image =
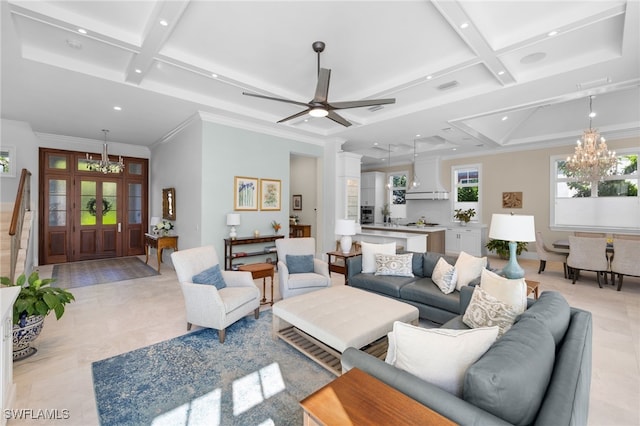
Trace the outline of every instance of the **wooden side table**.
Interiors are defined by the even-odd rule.
[[[539,282],[525,279],[525,280],[527,287],[527,295],[533,293],[534,295],[534,299],[537,300],[539,296]]]
[[[274,277],[274,268],[273,264],[267,263],[258,263],[254,264],[239,265],[238,269],[240,271],[244,271],[251,272],[253,279],[263,278],[263,297],[260,304],[266,304],[273,305],[274,289],[273,285]],[[270,302],[266,302],[266,280],[267,276],[271,278],[271,298]]]
[[[146,258],[145,263],[148,264],[149,252],[149,248],[156,248],[157,253],[158,267],[158,273],[160,273],[160,266],[161,268],[163,250],[166,248],[170,248],[174,250],[174,251],[178,251],[178,235],[157,235],[153,234],[145,233],[145,250]]]
[[[354,368],[336,379],[301,401],[301,405],[304,411],[303,423],[305,426],[318,425],[363,425],[374,424],[399,426],[404,425],[412,425],[452,426],[456,424],[445,417],[405,395],[390,386],[358,369]]]
[[[353,257],[362,255],[360,251],[353,251],[348,253],[344,253],[341,251],[330,251],[332,252],[327,252],[328,260],[329,273],[334,272],[341,274],[345,276],[345,285],[348,285],[348,266],[347,259]]]

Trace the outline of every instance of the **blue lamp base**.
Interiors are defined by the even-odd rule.
[[[509,244],[510,257],[508,262],[502,270],[502,275],[509,279],[516,279],[524,277],[524,271],[522,267],[517,263],[517,253],[516,255],[517,247],[517,242],[511,241]]]

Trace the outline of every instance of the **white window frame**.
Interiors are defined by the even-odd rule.
[[[471,222],[477,223],[482,223],[482,164],[478,163],[473,164],[455,165],[451,167],[451,186],[452,190],[451,205],[451,213],[452,221],[454,221],[453,216],[456,209],[462,209],[466,210],[472,208],[476,210],[476,215]],[[459,171],[464,171],[467,170],[477,170],[478,174],[478,202],[458,202],[458,188],[466,186],[477,186],[474,184],[460,185],[458,184],[457,175]]]
[[[398,171],[390,172],[387,175],[387,182],[392,185],[393,185],[393,176],[405,176],[405,186],[392,186],[387,191],[387,199],[389,204],[390,210],[390,216],[392,219],[405,218],[407,217],[406,199],[406,193],[408,188],[409,172],[406,170],[402,170]],[[393,191],[400,190],[405,192],[405,204],[393,204]]]

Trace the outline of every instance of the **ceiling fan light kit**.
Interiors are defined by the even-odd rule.
[[[317,61],[318,79],[315,94],[313,99],[306,103],[280,98],[261,95],[247,92],[243,92],[243,95],[251,96],[259,98],[294,104],[308,108],[307,109],[278,121],[280,123],[308,114],[313,117],[326,117],[335,122],[343,126],[348,127],[353,124],[334,111],[338,110],[376,106],[395,103],[395,98],[353,101],[348,101],[329,103],[328,98],[331,70],[320,67],[320,53],[324,51],[325,43],[321,41],[317,41],[311,44],[313,49],[317,54]]]

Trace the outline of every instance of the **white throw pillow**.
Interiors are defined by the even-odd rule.
[[[484,291],[506,304],[511,305],[518,314],[523,313],[527,307],[527,286],[524,278],[516,279],[508,279],[484,268],[481,274],[481,281],[480,285]]]
[[[492,327],[464,330],[442,329],[426,329],[395,321],[389,341],[389,347],[386,362],[400,369],[404,370],[453,394],[461,396],[462,392],[464,376],[468,367],[480,358],[496,340],[498,333],[498,327]]]
[[[482,270],[486,268],[487,262],[487,258],[485,257],[479,258],[462,251],[459,255],[457,260],[454,266],[457,272],[457,278],[456,289],[460,290],[463,286],[467,285],[476,278],[480,277]]]
[[[376,269],[376,265],[375,256],[376,253],[394,255],[396,252],[396,243],[378,244],[371,243],[361,242],[362,262],[362,273],[375,273]]]
[[[457,275],[456,269],[451,265],[443,258],[441,257],[436,264],[431,277],[434,282],[440,289],[444,294],[450,294],[456,289]]]
[[[463,316],[463,322],[468,326],[475,329],[480,328],[497,326],[499,329],[498,337],[501,337],[513,324],[516,318],[519,314],[513,306],[504,303],[486,292],[480,287],[476,285],[471,300]]]
[[[376,266],[375,275],[395,276],[410,277],[414,277],[412,270],[412,261],[413,253],[402,254],[398,255],[390,255],[377,253],[375,254]]]

